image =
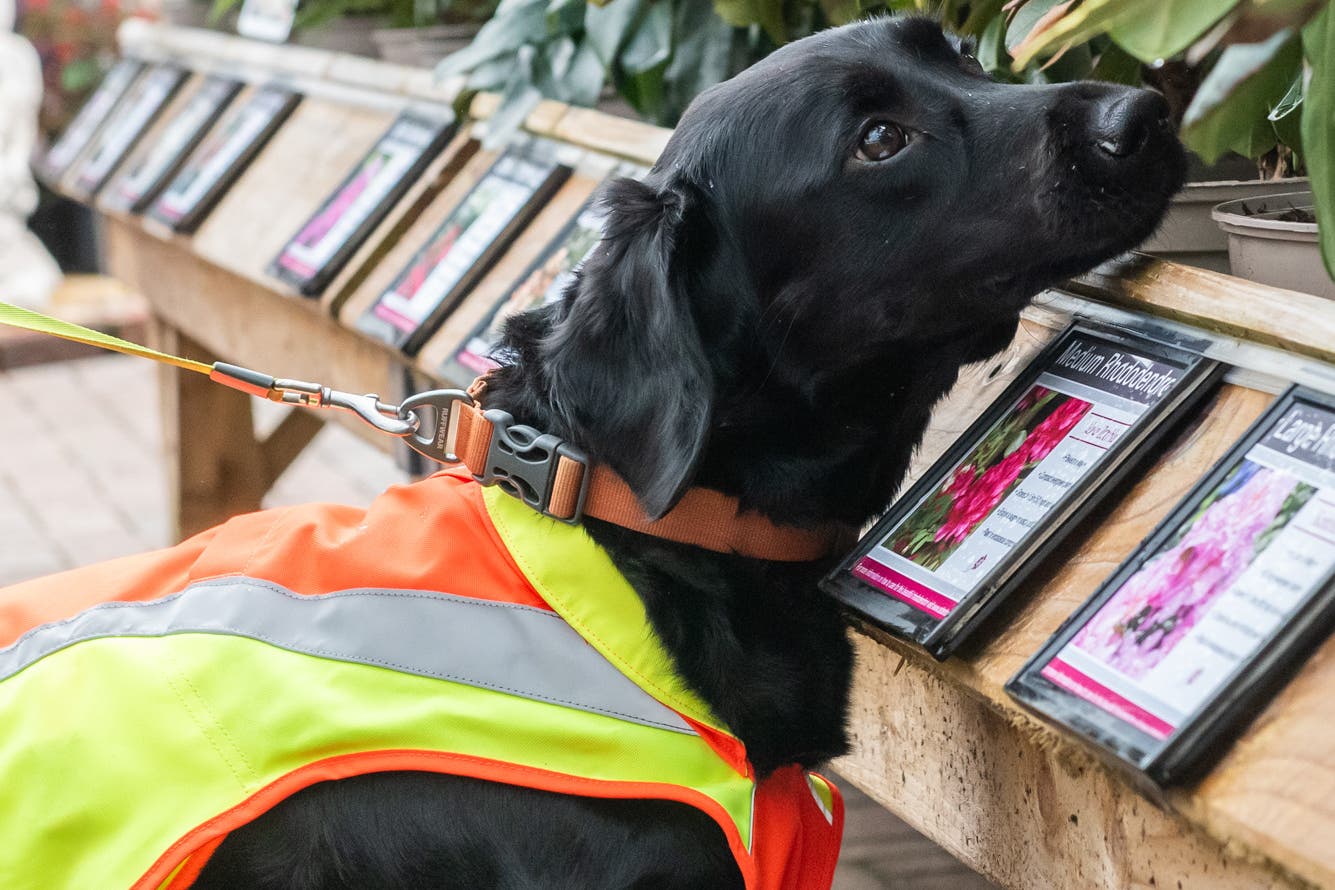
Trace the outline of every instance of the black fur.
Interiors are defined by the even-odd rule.
[[[516,318],[507,328],[504,367],[494,375],[487,403],[572,441],[628,479],[652,515],[666,512],[690,484],[718,488],[783,523],[856,527],[885,507],[903,476],[935,402],[952,386],[962,365],[994,354],[1010,342],[1023,304],[1037,291],[1132,246],[1150,233],[1182,178],[1183,158],[1160,98],[1099,83],[1024,88],[991,83],[959,56],[957,45],[923,19],[897,19],[849,26],[794,43],[693,103],[650,177],[611,183],[602,195],[611,213],[606,237],[560,303]],[[741,885],[716,828],[676,804],[590,801],[437,776],[389,774],[315,786],[224,843],[200,888],[468,887],[727,888]],[[709,553],[590,520],[586,525],[636,589],[683,676],[743,739],[761,775],[784,763],[815,764],[843,751],[850,651],[837,610],[815,590],[826,564],[788,565]],[[891,161],[870,165],[853,157],[867,120],[892,120],[919,135]]]

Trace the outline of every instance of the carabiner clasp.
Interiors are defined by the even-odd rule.
[[[350,411],[381,432],[398,437],[404,437],[416,432],[416,418],[400,416],[399,407],[382,401],[377,394],[367,394],[361,395],[335,390],[323,385],[303,381],[275,378],[270,399],[288,404],[320,408],[324,407]]]
[[[215,362],[209,378],[240,391],[283,404],[319,408],[333,408],[350,411],[381,432],[398,437],[407,437],[418,430],[417,416],[403,414],[398,406],[382,402],[377,394],[360,395],[335,390],[317,383],[279,378],[223,362]]]

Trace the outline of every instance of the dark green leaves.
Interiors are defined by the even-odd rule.
[[[1190,148],[1210,163],[1229,150],[1254,158],[1272,148],[1279,141],[1268,115],[1286,94],[1301,68],[1301,51],[1297,34],[1285,28],[1261,43],[1231,45],[1222,54],[1197,92],[1183,119],[1182,138]]]
[[[1301,127],[1304,152],[1314,193],[1323,257],[1328,273],[1335,279],[1335,14],[1328,5],[1302,32],[1303,48],[1311,73],[1303,103]]]

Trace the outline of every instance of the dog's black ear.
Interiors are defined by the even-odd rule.
[[[592,459],[608,465],[630,484],[649,516],[656,518],[669,511],[689,485],[705,443],[713,396],[712,377],[685,284],[689,276],[679,250],[693,215],[691,195],[684,186],[655,187],[630,179],[618,179],[605,186],[601,198],[607,214],[603,241],[587,261],[562,316],[542,346],[554,405],[576,432]]]

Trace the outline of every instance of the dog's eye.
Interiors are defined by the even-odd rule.
[[[869,162],[879,162],[887,160],[903,149],[908,143],[907,134],[899,125],[884,121],[873,121],[865,126],[860,137],[857,153],[858,159]]]

